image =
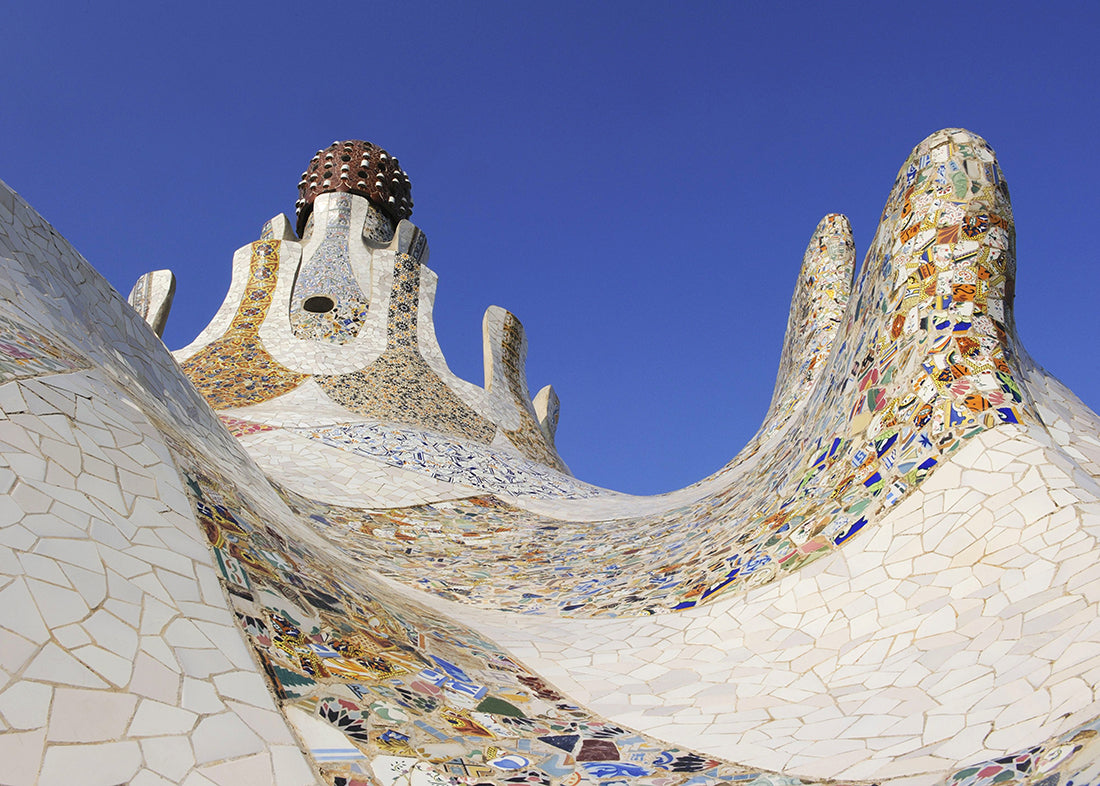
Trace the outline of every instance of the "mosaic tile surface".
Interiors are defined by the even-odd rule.
[[[383,461],[388,464],[425,473],[434,478],[461,485],[513,495],[575,499],[599,495],[602,490],[503,449],[494,449],[461,442],[428,432],[373,423],[353,424],[305,431],[310,438],[340,449]]]
[[[305,784],[316,778],[251,657],[217,580],[217,573],[157,424],[184,423],[212,452],[244,458],[195,391],[183,381],[160,341],[133,309],[43,221],[0,183],[0,255],[2,263],[0,317],[5,324],[37,326],[8,333],[20,341],[21,372],[0,382],[0,713],[0,783],[22,784],[203,782]],[[241,477],[263,480],[244,460]],[[40,331],[54,338],[38,341]]]
[[[367,216],[362,229],[362,237],[369,242],[380,246],[387,245],[391,242],[395,233],[395,227],[393,221],[380,210],[376,208],[372,203],[367,206]]]
[[[552,437],[542,430],[535,419],[525,375],[526,341],[522,326],[517,318],[509,312],[504,312],[502,329],[501,360],[509,393],[520,417],[520,427],[504,431],[509,441],[528,457],[561,471],[566,469],[553,447]]]
[[[754,438],[759,441],[786,423],[783,413],[793,414],[812,390],[825,368],[838,330],[843,322],[852,286],[855,267],[855,248],[850,224],[845,216],[831,213],[819,223],[807,247],[793,298],[772,401],[765,419],[768,428]]]
[[[129,294],[128,301],[134,309],[149,325],[158,336],[162,337],[174,296],[176,284],[174,274],[168,270],[159,270],[141,275]]]
[[[290,370],[273,359],[260,340],[258,334],[259,327],[267,313],[278,277],[280,240],[253,242],[248,283],[232,323],[224,336],[207,345],[189,358],[182,365],[184,372],[215,409],[263,402],[285,393],[301,384],[307,376]]]
[[[295,272],[288,264],[282,274],[294,280],[284,302],[279,297],[280,241],[269,221],[262,234],[272,236],[253,244],[249,277],[242,290],[236,315],[225,329],[206,329],[219,337],[180,357],[184,370],[215,409],[237,409],[270,401],[298,387],[306,378],[313,378],[323,395],[313,407],[335,404],[346,409],[347,421],[359,416],[414,427],[489,446],[501,431],[507,441],[530,459],[569,472],[554,449],[552,433],[539,426],[527,388],[524,369],[526,343],[518,319],[499,308],[503,324],[491,335],[493,359],[501,370],[498,388],[481,389],[434,370],[423,355],[418,324],[423,304],[420,282],[428,245],[424,234],[406,221],[399,233],[381,211],[350,193],[333,193],[319,199],[324,235],[315,246],[307,244],[306,257]],[[275,349],[308,345],[333,345],[347,346],[362,359],[357,368],[340,373],[308,373]],[[384,335],[372,336],[367,324],[371,306],[366,288],[377,298],[376,311],[385,307]],[[260,338],[261,324],[284,307],[289,311],[288,333],[269,328]],[[351,231],[352,213],[365,216],[361,233]],[[257,250],[273,249],[269,256],[257,256]],[[362,278],[373,276],[371,286],[364,288]],[[280,234],[290,231],[284,218]]]
[[[255,423],[226,415],[220,415],[219,418],[234,437],[241,437],[273,430],[273,427],[263,424]]]
[[[344,375],[318,376],[317,380],[321,387],[332,399],[358,414],[387,421],[417,426],[430,430],[487,443],[492,440],[496,428],[459,399],[428,366],[417,348],[417,333],[420,263],[425,241],[418,231],[408,253],[396,255],[387,323],[387,342],[385,352],[365,369]]]
[[[394,783],[411,770],[436,783],[596,783],[624,777],[637,784],[802,783],[801,779],[781,778],[649,738],[586,712],[476,633],[416,607],[384,600],[355,579],[359,572],[335,570],[339,557],[301,541],[287,542],[271,524],[272,512],[252,510],[229,480],[213,476],[179,456],[199,521],[206,531],[237,614],[276,689],[290,721],[330,783]]]
[[[48,337],[5,316],[0,316],[0,383],[18,379],[73,371],[88,366],[88,361],[71,350],[59,345]]]
[[[306,339],[320,339],[342,344],[355,338],[365,319],[369,303],[356,278],[348,257],[348,248],[352,207],[351,194],[338,194],[334,196],[335,204],[327,212],[324,238],[308,259],[303,261],[294,285],[290,314],[292,330],[296,337]]]
[[[293,338],[288,319],[293,269],[298,249],[288,218],[273,218],[239,260],[226,311],[188,352],[190,384],[146,322],[13,192],[0,186],[0,783],[144,784],[615,784],[898,784],[1083,786],[1100,782],[1100,419],[1022,351],[1013,327],[1014,236],[1007,189],[990,147],[971,133],[951,128],[925,139],[902,166],[858,281],[847,220],[831,213],[814,230],[799,274],[772,406],[756,437],[724,470],[690,488],[651,500],[618,495],[570,478],[552,446],[558,403],[548,388],[529,401],[522,326],[502,308],[486,312],[487,386],[458,382],[427,346],[433,337],[420,231],[402,221],[388,241],[354,194],[345,198],[367,221],[345,241],[372,261],[369,314],[353,341]],[[360,398],[343,407],[318,379],[350,378]],[[392,376],[369,391],[356,379],[388,352]],[[287,331],[270,346],[259,340],[259,324],[281,312]],[[359,371],[318,374],[329,351]],[[311,356],[300,370],[274,359]],[[318,355],[285,353],[294,341]]]
[[[808,300],[821,305],[799,308],[805,324],[823,333],[807,340],[807,358],[825,358],[817,385],[797,385],[783,394],[785,408],[772,414],[799,412],[784,430],[766,422],[761,431],[773,444],[755,438],[727,469],[729,481],[717,492],[667,516],[667,521],[687,522],[703,533],[721,525],[720,548],[702,549],[688,564],[697,572],[710,551],[710,564],[697,582],[681,583],[679,608],[687,608],[734,588],[756,586],[821,558],[879,519],[972,437],[998,425],[1027,422],[1029,404],[1009,365],[1012,349],[1005,336],[1012,315],[1005,307],[1005,283],[1014,272],[1012,225],[1006,185],[984,140],[967,133],[947,131],[931,136],[916,148],[901,169],[839,332],[829,313],[837,313],[844,300],[843,272],[851,267],[851,250],[843,232],[825,242],[820,225],[808,249],[804,269],[823,269]]]
[[[1022,390],[1010,372],[1003,322],[1006,273],[1012,270],[1011,217],[1004,181],[985,142],[969,135],[942,133],[925,140],[902,167],[856,291],[852,317],[838,336],[854,262],[850,231],[844,218],[831,215],[818,226],[808,247],[792,310],[790,339],[780,366],[786,388],[777,388],[773,421],[762,428],[765,438],[789,425],[781,443],[770,446],[749,471],[734,475],[719,492],[655,516],[595,522],[558,522],[550,542],[538,530],[508,528],[506,553],[520,554],[507,582],[473,591],[463,573],[483,555],[475,552],[434,574],[449,593],[457,588],[507,609],[551,609],[572,614],[626,614],[688,608],[730,592],[760,586],[829,554],[884,515],[970,438],[1002,423],[1021,423],[1026,409]],[[496,479],[480,482],[466,474],[461,482],[496,493],[508,493]],[[594,550],[584,544],[593,528],[607,535],[606,545]],[[378,431],[356,426],[344,445],[354,450],[356,438]],[[760,438],[737,458],[740,463],[762,448]],[[333,445],[337,430],[314,432]],[[519,332],[514,323],[505,321],[505,331]],[[370,446],[363,453],[386,452]]]

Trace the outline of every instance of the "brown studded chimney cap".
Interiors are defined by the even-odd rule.
[[[317,152],[299,181],[299,198],[296,204],[297,232],[300,237],[312,211],[316,195],[329,192],[346,192],[363,196],[395,222],[409,217],[412,211],[411,184],[407,174],[400,168],[398,160],[376,145],[361,139],[336,142]]]

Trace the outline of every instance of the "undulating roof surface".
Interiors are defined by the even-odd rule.
[[[453,784],[677,785],[855,783],[1082,786],[1100,781],[1100,419],[1026,354],[1014,328],[1015,236],[1008,188],[991,147],[971,132],[948,128],[922,141],[902,164],[860,271],[847,218],[828,213],[813,230],[797,276],[772,405],[754,438],[720,471],[680,491],[649,498],[622,494],[575,479],[554,444],[560,404],[553,389],[528,390],[524,329],[514,314],[490,305],[484,319],[485,382],[479,386],[451,374],[434,335],[427,234],[411,222],[411,182],[388,152],[367,141],[338,142],[318,152],[301,178],[297,222],[279,214],[233,257],[233,282],[218,313],[192,344],[170,355],[160,340],[175,284],[168,270],[148,273],[125,300],[23,200],[0,183],[0,784],[434,785]]]

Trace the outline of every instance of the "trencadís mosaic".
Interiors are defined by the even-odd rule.
[[[491,306],[484,317],[485,387],[455,378],[435,342],[426,237],[409,222],[409,180],[382,148],[352,140],[320,151],[300,185],[299,234],[278,215],[235,258],[231,291],[206,330],[173,361],[156,335],[172,291],[167,270],[139,279],[132,308],[50,227],[5,186],[0,194],[0,389],[0,781],[61,784],[84,772],[104,782],[386,786],[505,784],[669,786],[837,784],[1083,786],[1100,782],[1099,668],[1100,419],[1024,353],[1010,310],[1016,258],[1008,191],[990,147],[971,133],[949,128],[921,142],[900,171],[858,281],[848,220],[831,213],[814,229],[799,274],[771,409],[750,445],[717,474],[673,494],[641,499],[589,486],[567,475],[553,445],[559,402],[549,385],[530,400],[523,328],[513,315]],[[315,296],[318,319],[303,338],[293,310]]]

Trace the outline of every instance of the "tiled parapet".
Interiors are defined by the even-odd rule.
[[[183,416],[200,400],[132,309],[14,195],[3,192],[20,214],[17,226],[6,229],[3,279],[24,295],[1,302],[7,348],[18,348],[20,361],[0,382],[3,505],[0,521],[0,756],[4,784],[68,784],[165,783],[292,786],[315,782],[318,765],[327,784],[372,783],[455,783],[458,776],[499,784],[627,777],[654,786],[684,783],[703,771],[708,779],[769,785],[796,781],[636,733],[579,707],[476,632],[389,591],[351,558],[334,551],[285,505],[204,405],[191,417]],[[148,354],[147,375],[136,375],[114,343]],[[279,240],[253,244],[254,270],[270,261]],[[41,288],[60,277],[83,283],[43,298]],[[85,296],[96,310],[68,323]],[[161,407],[164,391],[172,391],[180,408]]]
[[[856,252],[850,223],[844,215],[830,214],[821,220],[808,243],[792,300],[773,398],[765,418],[770,432],[786,423],[788,418],[801,409],[825,369],[839,328],[844,320],[854,277]]]
[[[301,417],[293,424],[327,446],[347,452],[348,466],[377,455],[383,463],[457,483],[456,497],[482,493],[558,498],[562,504],[538,507],[579,538],[596,519],[608,546],[573,570],[572,538],[542,539],[517,552],[528,556],[511,566],[529,579],[492,592],[496,603],[575,614],[645,614],[661,608],[688,608],[736,590],[757,586],[822,558],[877,522],[966,442],[989,428],[1028,421],[1028,406],[1016,364],[1008,297],[1014,269],[1011,216],[1004,180],[986,143],[965,131],[941,131],[920,144],[902,167],[857,285],[850,297],[854,251],[846,218],[830,214],[815,230],[801,268],[773,406],[757,437],[728,467],[695,491],[669,495],[663,509],[640,517],[635,501],[609,499],[596,518],[569,502],[595,496],[520,472],[484,473],[481,448],[470,450],[464,442],[522,447],[528,457],[555,467],[547,433],[531,405],[522,372],[524,341],[518,321],[502,309],[490,308],[485,318],[486,389],[460,383],[446,370],[430,327],[430,298],[436,280],[405,251],[419,231],[403,221],[389,247],[396,252],[373,290],[387,306],[385,347],[371,364],[349,373],[314,376],[326,399],[349,411],[343,423],[331,409],[323,409],[323,422],[309,423],[306,389],[285,399]],[[269,410],[251,411],[234,409],[235,418],[282,425]],[[396,310],[415,288],[422,287],[417,312]],[[396,427],[423,429],[453,440],[408,435]],[[407,330],[419,333],[416,347],[398,343]],[[449,586],[466,582],[444,570],[436,575]],[[308,483],[308,465],[297,470],[296,490]],[[279,437],[264,435],[267,456]],[[465,457],[462,470],[453,465],[456,454]],[[499,516],[526,516],[522,508]],[[355,415],[375,422],[353,423]],[[424,459],[410,464],[404,454]]]
[[[494,306],[487,309],[483,322],[486,389],[497,411],[509,414],[514,425],[501,423],[501,427],[509,443],[520,450],[523,454],[560,471],[568,471],[556,453],[550,428],[549,412],[544,415],[541,423],[531,400],[527,384],[525,367],[527,351],[527,342],[523,327],[517,318],[506,310]],[[554,394],[553,428],[556,428],[559,404]],[[548,392],[545,404],[550,403]]]
[[[141,275],[128,296],[128,302],[158,336],[162,336],[171,307],[174,296],[176,284],[174,274],[169,270],[159,270]]]
[[[297,388],[307,377],[279,363],[268,353],[259,337],[259,329],[269,311],[278,273],[284,240],[262,240],[252,244],[249,250],[249,267],[244,291],[236,306],[236,312],[224,334],[204,346],[185,360],[182,366],[191,381],[213,407],[220,409],[264,402]]]
[[[420,352],[418,339],[420,276],[427,247],[424,235],[407,221],[398,228],[388,299],[384,300],[387,309],[384,350],[369,365],[348,373],[315,375],[318,385],[330,399],[355,414],[386,422],[417,426],[422,429],[486,444],[492,441],[497,427],[468,405],[430,369]]]
[[[860,275],[846,323],[837,340],[841,347],[834,357],[829,390],[819,398],[823,405],[852,404],[836,411],[849,421],[848,432],[876,439],[888,429],[907,422],[930,425],[929,432],[949,447],[947,436],[1019,421],[1027,407],[1013,373],[1015,339],[1011,308],[1015,273],[1015,237],[1007,186],[992,151],[982,138],[955,128],[934,134],[916,147],[900,171]],[[856,386],[843,391],[837,383],[845,370]]]
[[[675,521],[692,521],[707,533],[693,543],[716,538],[693,559],[660,559],[656,543],[652,556],[639,556],[639,562],[663,566],[652,573],[646,594],[670,592],[684,609],[733,588],[753,586],[819,559],[877,522],[969,440],[992,427],[1038,422],[1023,386],[1011,311],[1011,290],[1015,272],[1014,239],[1008,191],[992,150],[979,136],[956,129],[935,133],[916,147],[901,168],[859,278],[844,306],[844,267],[850,263],[842,223],[817,262],[810,253],[803,265],[826,264],[838,274],[839,288],[805,299],[813,290],[801,280],[796,290],[794,314],[813,314],[804,303],[829,304],[822,313],[840,314],[840,324],[820,326],[822,346],[788,342],[776,394],[783,398],[796,389],[797,418],[774,406],[756,438],[724,469],[702,484],[691,505],[676,507],[654,520],[657,531],[676,531]],[[706,578],[686,582],[682,567],[706,563]],[[810,381],[791,360],[803,352],[814,365]],[[722,553],[721,559],[704,560],[705,553]],[[782,379],[792,369],[798,384]]]

